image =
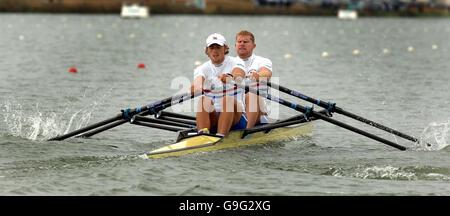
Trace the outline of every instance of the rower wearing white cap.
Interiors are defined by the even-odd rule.
[[[245,65],[246,77],[247,77],[254,81],[258,81],[263,80],[267,81],[271,78],[272,74],[272,62],[271,60],[254,54],[253,51],[256,47],[254,35],[250,32],[245,30],[242,30],[236,34],[235,48],[239,58],[243,60]],[[264,98],[262,98],[253,93],[249,92],[245,95],[246,114],[248,119],[247,128],[252,128],[255,124],[262,123],[268,123],[266,105]]]
[[[242,129],[246,127],[247,123],[245,115],[244,92],[242,89],[236,89],[232,83],[232,80],[239,83],[243,81],[245,74],[243,61],[237,58],[228,56],[229,50],[226,40],[221,34],[213,33],[207,37],[205,51],[210,60],[197,67],[194,71],[194,80],[191,90],[197,92],[203,91],[206,94],[200,98],[196,113],[197,130],[201,133],[217,130],[217,135],[224,136],[228,134],[231,129]]]

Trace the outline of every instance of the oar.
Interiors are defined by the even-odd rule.
[[[344,123],[331,118],[318,112],[312,110],[312,108],[307,108],[298,104],[293,103],[271,95],[265,92],[260,91],[252,89],[246,86],[246,90],[249,89],[249,91],[260,95],[272,101],[274,101],[298,111],[317,118],[321,119],[330,123],[346,129],[367,137],[378,141],[398,149],[401,150],[406,150],[406,147],[400,145],[387,140],[383,138],[377,136]]]
[[[117,115],[114,117],[85,127],[66,134],[49,139],[48,141],[58,141],[66,139],[89,131],[100,127],[105,126],[104,127],[92,132],[96,132],[90,135],[92,135],[117,126],[122,124],[128,121],[135,115],[141,113],[151,114],[155,114],[160,111],[166,108],[179,103],[183,102],[184,100],[194,98],[202,93],[198,93],[194,94],[190,92],[185,93],[169,97],[162,100],[157,101],[145,106],[140,107],[133,109],[129,109],[121,110],[122,113]],[[110,126],[106,126],[106,125],[110,124]]]
[[[85,138],[90,137],[94,135],[107,130],[118,126],[128,122],[128,120],[126,119],[120,119],[120,120],[113,122],[109,124],[107,124],[95,129],[96,130],[89,131],[80,135],[75,136],[75,138]]]
[[[326,109],[330,112],[335,112],[346,116],[367,124],[372,126],[403,138],[414,142],[418,142],[418,139],[409,135],[403,133],[373,121],[357,115],[344,110],[342,108],[338,107],[333,103],[326,102],[321,100],[312,98],[303,94],[299,92],[267,81],[266,84],[271,87],[285,93],[304,100],[318,105]],[[427,145],[431,145],[427,143]]]
[[[98,128],[95,130],[87,132],[78,136],[75,137],[78,138],[87,138],[104,131],[115,127],[130,121],[131,120],[133,116],[141,116],[157,114],[162,110],[171,106],[182,102],[188,99],[191,99],[199,95],[201,95],[201,93],[199,93],[195,95],[191,94],[189,94],[178,96],[174,96],[172,97],[173,101],[167,101],[163,103],[157,107],[152,109],[149,109],[143,112],[137,112],[134,110],[129,109],[125,110],[122,110],[122,116],[126,116],[126,117],[120,120],[110,124],[102,126],[103,127]]]
[[[48,141],[58,141],[63,140],[68,138],[85,132],[102,126],[107,124],[121,120],[122,120],[122,116],[123,115],[119,114],[118,115],[112,118],[87,126],[66,134],[49,139]]]

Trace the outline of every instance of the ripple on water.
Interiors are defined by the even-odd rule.
[[[450,170],[445,168],[432,167],[426,166],[417,166],[397,167],[389,165],[378,165],[376,166],[360,166],[347,168],[335,167],[330,167],[328,171],[323,173],[325,175],[329,175],[339,177],[351,177],[365,179],[392,180],[407,181],[429,180],[436,181],[450,181]]]

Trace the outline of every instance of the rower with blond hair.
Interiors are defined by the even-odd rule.
[[[270,59],[259,56],[254,54],[253,51],[256,47],[254,34],[246,30],[242,30],[236,34],[235,50],[239,58],[243,60],[245,66],[246,76],[249,79],[254,82],[258,82],[262,80],[268,81],[272,76],[272,62]],[[252,128],[257,124],[264,123],[268,123],[267,112],[266,106],[265,99],[253,93],[249,92],[245,95],[246,114],[248,122],[246,128]]]

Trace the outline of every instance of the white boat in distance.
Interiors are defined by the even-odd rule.
[[[354,20],[358,18],[358,16],[357,11],[353,10],[344,9],[340,9],[338,12],[338,17],[339,19],[350,20]]]
[[[147,6],[141,6],[137,4],[130,4],[132,5],[123,4],[121,10],[121,17],[124,18],[147,18],[149,15],[149,10]]]

